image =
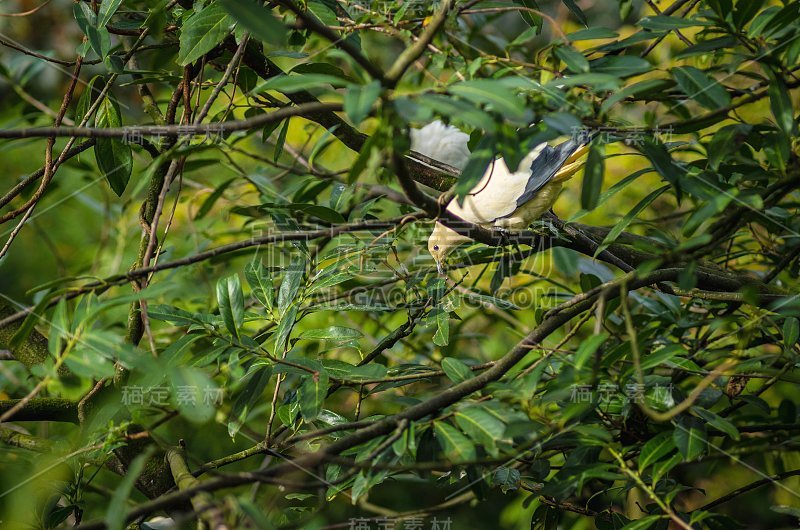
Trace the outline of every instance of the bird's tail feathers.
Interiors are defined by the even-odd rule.
[[[573,176],[585,166],[585,159],[582,157],[589,151],[589,144],[584,144],[577,149],[574,153],[570,155],[560,169],[556,173],[553,178],[553,181],[558,182],[563,182],[570,179]]]
[[[556,174],[553,178],[553,182],[563,182],[568,180],[572,177],[585,166],[585,160],[579,160],[570,164],[565,164]]]
[[[578,160],[587,153],[590,147],[588,143],[582,145],[576,149],[577,150],[566,159],[565,164],[566,165],[570,164]]]

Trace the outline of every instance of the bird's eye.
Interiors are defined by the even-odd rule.
[[[439,246],[438,245],[434,245],[433,249],[434,251],[438,251],[439,250]]]

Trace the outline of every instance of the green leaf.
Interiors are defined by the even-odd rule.
[[[208,214],[215,204],[222,196],[227,188],[237,179],[231,178],[222,183],[206,198],[197,212],[194,217],[194,221],[200,220]]]
[[[613,91],[618,89],[622,82],[620,76],[603,73],[590,73],[588,74],[576,74],[554,79],[545,85],[546,89],[551,90],[559,90],[566,87],[577,86],[583,86],[592,87],[594,91]]]
[[[679,452],[667,459],[655,463],[652,468],[652,482],[656,483],[670,471],[678,465],[682,463],[683,459],[682,455]]]
[[[518,490],[521,482],[521,475],[518,469],[501,466],[494,473],[492,477],[492,484],[495,486],[500,486],[501,491],[505,493]]]
[[[269,269],[263,266],[260,260],[258,261],[254,260],[245,267],[245,277],[252,290],[253,296],[271,313],[274,305],[274,288],[271,275]]]
[[[450,93],[475,103],[488,105],[509,119],[523,119],[526,114],[526,110],[520,98],[511,90],[497,80],[479,79],[475,80],[463,81],[452,85],[447,89]]]
[[[624,189],[633,182],[643,175],[654,170],[650,168],[645,168],[629,175],[615,183],[605,191],[600,194],[597,207],[604,204],[611,198]],[[586,215],[589,211],[581,209],[581,210],[568,220],[571,222],[575,221]]]
[[[583,26],[588,27],[587,19],[582,11],[575,2],[574,0],[563,0],[563,3]]]
[[[172,306],[157,304],[148,306],[148,316],[154,319],[169,322],[181,326],[186,326],[197,325],[204,327],[213,322],[215,317],[205,314],[192,313]]]
[[[700,26],[707,26],[712,24],[708,22],[687,18],[660,15],[644,17],[638,23],[642,28],[654,31],[668,31],[685,28]]]
[[[675,429],[673,432],[673,439],[677,448],[683,457],[684,461],[691,461],[701,456],[705,452],[707,437],[704,423],[694,418],[686,417],[682,417],[675,421]]]
[[[307,422],[315,419],[321,411],[326,397],[329,385],[329,376],[327,372],[323,370],[305,378],[303,382],[298,389],[298,400],[302,417]]]
[[[768,93],[770,101],[770,108],[778,126],[788,135],[792,134],[795,126],[792,103],[788,88],[783,78],[774,74],[770,69],[768,72],[770,82],[768,86]]]
[[[731,201],[735,198],[736,189],[717,194],[704,203],[701,207],[694,211],[682,226],[681,233],[686,236],[690,236],[707,220],[724,210]]]
[[[289,72],[299,74],[326,74],[334,77],[351,81],[354,81],[354,78],[350,76],[339,67],[332,63],[324,62],[305,62],[296,65],[289,70]]]
[[[564,62],[569,70],[575,73],[585,73],[589,72],[590,68],[589,62],[582,53],[569,46],[560,46],[555,49],[556,56]]]
[[[179,65],[184,66],[197,60],[217,46],[229,33],[231,22],[230,18],[219,2],[215,2],[189,16],[185,21],[181,30],[177,60]]]
[[[228,433],[231,438],[234,438],[246,420],[248,415],[257,404],[261,402],[263,393],[272,375],[272,367],[262,361],[257,363],[248,370],[248,380],[244,388],[237,398],[232,408],[228,425]]]
[[[648,515],[638,519],[634,520],[624,525],[620,530],[645,530],[651,527],[658,521],[662,519],[662,516],[658,515]]]
[[[675,442],[671,431],[667,431],[658,434],[646,442],[642,447],[638,460],[638,467],[640,471],[646,470],[649,466],[658,461],[672,451],[675,447]]]
[[[617,91],[610,93],[601,105],[601,113],[606,114],[612,106],[629,97],[635,97],[644,94],[650,93],[654,91],[666,89],[674,84],[671,80],[659,79],[651,79],[638,82]]]
[[[244,324],[244,298],[238,274],[233,274],[218,281],[216,286],[217,298],[220,313],[227,329],[238,340],[240,336],[239,329]]]
[[[800,518],[800,508],[794,506],[780,505],[770,506],[771,510],[781,514],[787,515],[797,519]]]
[[[64,362],[70,372],[80,377],[98,380],[104,377],[113,377],[115,373],[113,361],[104,356],[100,351],[90,345],[88,345],[84,339],[78,343],[73,347],[65,358]]]
[[[245,29],[255,38],[265,43],[279,45],[284,43],[286,35],[286,28],[280,20],[274,15],[274,11],[263,6],[261,2],[249,0],[218,0],[217,2],[239,26]]]
[[[786,350],[790,350],[797,342],[800,337],[800,319],[793,317],[789,317],[784,320],[782,331],[782,334],[784,342],[784,346]]]
[[[284,274],[278,293],[278,312],[282,315],[285,313],[288,306],[297,299],[300,292],[301,283],[305,272],[306,261],[304,257],[293,257]]]
[[[549,506],[541,503],[535,511],[531,519],[530,530],[558,530],[561,517],[561,510],[557,508]]]
[[[416,456],[416,430],[414,422],[410,422],[408,428],[404,429],[401,437],[392,444],[392,448],[395,455],[402,456],[407,453],[413,456]]]
[[[493,305],[502,309],[519,310],[522,308],[507,300],[489,295],[470,291],[464,291],[456,294],[462,298],[481,305]]]
[[[585,166],[581,196],[581,205],[584,210],[593,210],[597,205],[602,187],[604,171],[604,158],[605,150],[604,145],[597,143],[593,143],[590,147]]]
[[[95,13],[94,13],[89,5],[73,4],[73,15],[81,31],[88,36],[88,29],[96,27],[97,18]]]
[[[442,421],[438,421],[434,423],[434,429],[436,436],[448,459],[452,462],[463,462],[475,460],[475,448],[468,438],[461,433],[454,427]]]
[[[99,89],[95,88],[95,84],[104,80],[102,76],[96,75],[86,84],[76,106],[75,119],[76,124],[82,122],[86,114],[99,93]]]
[[[747,33],[750,38],[755,38],[761,35],[768,23],[772,21],[780,10],[777,6],[771,6],[754,16],[760,7],[758,2],[755,1],[751,2],[737,2],[737,11],[740,11],[738,18],[740,28],[749,23]],[[746,10],[740,8],[750,4],[756,6],[755,10],[747,13],[749,16],[746,18],[742,17],[742,12]]]
[[[379,312],[392,311],[396,308],[375,302],[369,302],[364,304],[352,303],[321,303],[314,305],[311,309],[315,311],[334,311],[341,312],[348,311]]]
[[[614,243],[621,233],[625,230],[641,211],[647,207],[657,198],[667,190],[669,189],[669,186],[665,186],[650,193],[636,204],[608,233],[598,248],[594,255],[596,257],[609,246]]]
[[[679,86],[686,95],[708,109],[713,110],[729,106],[731,103],[731,97],[723,86],[700,70],[690,66],[675,67],[671,71],[673,77]]]
[[[535,12],[525,10],[521,10],[520,15],[525,22],[530,26],[536,28],[536,33],[537,35],[541,33],[543,28],[543,20],[541,15]],[[528,9],[536,11],[540,11],[538,4],[535,0],[513,0],[515,4],[520,5]]]
[[[136,481],[139,477],[144,469],[145,465],[152,455],[155,448],[154,446],[148,446],[143,452],[135,457],[127,468],[124,476],[120,479],[119,484],[112,495],[107,507],[105,516],[105,520],[108,530],[122,530],[125,526],[126,503],[135,485]]]
[[[795,21],[800,17],[800,5],[796,2],[785,2],[784,7],[779,9],[777,6],[772,6],[762,11],[753,21],[748,29],[748,34],[751,38],[755,39],[759,37],[763,40],[775,36],[779,32]],[[751,3],[758,4],[755,0]]]
[[[310,287],[308,289],[307,294],[311,294],[322,289],[335,286],[353,278],[353,273],[349,272],[338,272],[324,276],[314,280]]]
[[[97,18],[97,27],[102,28],[107,25],[122,3],[122,0],[103,0],[98,9]]]
[[[335,143],[333,132],[340,126],[337,124],[325,130],[324,134],[317,140],[308,157],[308,165],[313,166],[317,157],[324,153],[326,149]],[[324,208],[332,212],[338,219],[342,220],[337,222],[344,222],[343,217],[338,213],[326,207],[317,205],[312,205],[320,208]],[[308,189],[313,189],[327,187],[327,183],[322,182],[316,184],[316,186],[310,185]],[[304,193],[296,194],[294,198],[300,202],[300,198],[305,198],[306,191],[302,192]]]
[[[52,298],[46,293],[28,314],[16,330],[8,343],[7,348],[13,351],[19,348],[27,341],[34,329],[36,324],[41,320],[49,302]],[[0,319],[4,316],[0,311]]]
[[[253,502],[240,496],[232,499],[246,516],[256,530],[273,530],[276,528],[267,516],[263,507],[260,503]],[[141,530],[158,530],[154,528],[152,529],[145,528],[146,523],[141,524]]]
[[[501,439],[505,431],[505,424],[482,408],[478,407],[469,407],[461,410],[456,413],[455,418],[456,423],[462,431],[466,434],[474,441],[482,445],[488,452],[494,456],[498,454],[496,447],[496,442]]]
[[[322,363],[318,361],[301,355],[295,352],[290,352],[283,358],[290,364],[276,363],[273,368],[275,373],[280,373],[293,374],[302,376],[306,376],[310,373],[314,373],[324,371],[324,367]]]
[[[711,169],[715,171],[719,169],[720,164],[729,157],[732,153],[736,152],[746,139],[753,127],[747,124],[733,124],[721,128],[715,132],[707,148],[708,160],[708,164]]]
[[[621,78],[639,74],[650,71],[652,67],[650,63],[645,59],[638,57],[626,55],[614,55],[600,58],[590,62],[591,72],[612,75]]]
[[[289,75],[280,75],[273,77],[262,83],[253,89],[252,94],[258,94],[270,90],[277,91],[286,94],[298,92],[314,88],[320,88],[320,85],[330,85],[334,87],[345,87],[348,83],[345,79],[326,74],[293,74]]]
[[[112,138],[98,137],[95,141],[94,153],[98,167],[117,196],[121,196],[128,184],[133,167],[132,147],[119,138]],[[103,128],[121,126],[121,117],[118,105],[113,99],[107,96],[98,107],[95,119],[95,126]]]
[[[451,357],[445,357],[441,362],[441,366],[447,377],[456,384],[472,378],[474,375],[468,366],[458,359]]]
[[[633,0],[619,0],[619,14],[620,20],[624,22],[629,16],[633,6]]]
[[[450,327],[449,324],[449,311],[440,308],[435,310],[435,318],[437,329],[432,339],[434,344],[438,346],[446,346],[449,342]]]
[[[346,219],[338,212],[330,208],[324,206],[313,204],[297,204],[295,205],[290,205],[289,209],[296,212],[302,212],[327,222],[335,224],[345,223]]]
[[[489,131],[495,129],[495,124],[494,120],[490,114],[469,102],[438,94],[431,94],[425,93],[416,99],[419,105],[423,106],[441,116],[444,116],[459,123],[463,123],[485,131]]]
[[[353,365],[345,362],[332,359],[322,360],[322,364],[331,377],[344,381],[361,382],[385,378],[387,373],[387,367],[376,363],[372,363],[360,366]]]
[[[637,145],[638,149],[649,159],[652,164],[654,169],[666,179],[673,187],[676,191],[677,198],[680,203],[682,192],[680,182],[686,173],[685,168],[674,161],[663,143],[646,140]]]
[[[733,0],[708,0],[707,2],[709,6],[720,19],[730,18],[731,13],[733,9]]]
[[[359,330],[351,328],[339,326],[329,326],[331,327],[306,330],[300,334],[299,339],[312,340],[329,340],[337,342],[345,342],[358,339],[364,336]]]
[[[88,4],[83,2],[73,4],[73,14],[82,32],[87,36],[90,47],[101,59],[105,59],[111,48],[111,41],[109,32],[104,25],[98,25],[97,17]],[[79,51],[84,52],[88,49],[84,47]]]
[[[52,316],[49,334],[48,335],[48,350],[53,357],[59,357],[61,354],[66,342],[69,337],[69,316],[67,312],[66,300],[62,297],[56,306]]]
[[[574,356],[574,365],[576,370],[580,370],[593,356],[598,349],[608,338],[608,333],[604,332],[591,336],[582,342],[579,347]]]
[[[697,415],[710,426],[723,432],[733,439],[738,441],[740,438],[740,433],[733,423],[722,417],[710,411],[694,405],[690,410]]]
[[[683,59],[698,55],[703,55],[725,48],[732,48],[737,45],[737,41],[735,37],[731,35],[726,35],[726,36],[705,40],[698,43],[683,50],[674,56],[675,59]]]
[[[600,39],[616,38],[620,35],[618,33],[610,29],[603,27],[594,27],[592,28],[584,29],[573,32],[566,35],[568,41],[571,42]]]
[[[273,355],[281,355],[285,352],[289,336],[295,324],[298,310],[297,304],[291,304],[281,316],[278,327],[275,333],[275,342],[273,348]]]
[[[188,364],[189,360],[189,356],[184,354],[189,346],[204,336],[196,332],[195,334],[187,334],[180,337],[161,352],[159,359],[169,366],[177,366],[183,364]]]
[[[365,142],[360,151],[357,158],[353,163],[348,173],[347,180],[348,185],[354,183],[368,166],[376,166],[380,158],[380,149],[383,139],[383,135],[378,131],[370,136]]]
[[[672,360],[676,356],[685,354],[686,350],[681,346],[677,344],[672,344],[659,349],[645,356],[640,366],[643,371],[659,366]]]
[[[45,515],[43,523],[43,528],[52,529],[60,527],[62,523],[80,507],[80,505],[71,503],[64,505],[54,505]]]
[[[360,124],[369,114],[373,105],[381,94],[381,86],[379,80],[375,80],[366,85],[348,85],[345,92],[344,99],[344,111],[353,123]]]
[[[185,418],[191,422],[199,424],[206,423],[214,417],[215,410],[214,406],[215,402],[214,398],[217,388],[215,384],[203,370],[197,368],[182,366],[175,366],[167,372],[171,384],[170,397],[172,404],[181,414]]]
[[[273,155],[273,161],[277,162],[283,151],[291,119],[284,120],[275,143],[275,149]]]

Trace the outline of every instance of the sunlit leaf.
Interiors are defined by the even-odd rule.
[[[177,60],[180,65],[186,65],[195,61],[210,51],[228,35],[232,21],[220,3],[211,3],[201,10],[194,13],[186,19],[180,33],[180,45]]]

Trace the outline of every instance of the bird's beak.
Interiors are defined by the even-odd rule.
[[[436,262],[437,269],[438,273],[441,277],[445,275],[445,270],[443,262],[439,260],[435,260]]]

